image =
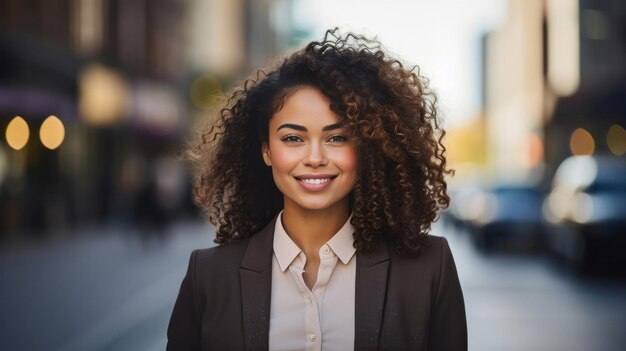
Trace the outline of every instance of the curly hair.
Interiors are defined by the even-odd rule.
[[[446,167],[445,147],[442,142],[445,133],[438,120],[435,94],[427,88],[428,82],[415,67],[409,69],[383,52],[378,41],[350,33],[341,36],[336,28],[326,32],[323,40],[311,42],[304,48],[292,54],[268,74],[258,70],[256,77],[246,80],[243,86],[235,89],[217,117],[216,122],[203,132],[200,139],[192,148],[197,168],[194,183],[194,199],[205,211],[210,222],[216,226],[216,243],[223,244],[250,236],[264,227],[283,208],[283,196],[274,183],[270,167],[263,164],[261,146],[268,141],[268,124],[274,113],[280,109],[287,94],[302,86],[311,86],[320,90],[331,102],[330,107],[356,140],[358,157],[358,177],[350,197],[356,250],[372,250],[379,239],[392,240],[399,255],[415,256],[419,254],[439,210],[449,205],[445,175],[455,173]]]

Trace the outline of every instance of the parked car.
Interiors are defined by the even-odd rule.
[[[450,207],[445,211],[442,214],[446,221],[452,225],[456,230],[465,231],[469,229],[471,221],[476,218],[479,214],[476,210],[474,203],[482,194],[483,190],[478,186],[474,184],[464,184],[462,185],[453,186],[448,189],[451,198]]]
[[[552,190],[544,202],[543,211],[546,221],[550,223],[547,243],[550,251],[574,266],[581,269],[592,268],[599,265],[621,267],[626,261],[626,199],[626,163],[623,158],[608,156],[572,156],[563,161],[559,166],[553,179]]]
[[[544,238],[542,225],[541,206],[543,198],[542,192],[534,186],[526,185],[501,185],[495,186],[475,195],[471,203],[471,207],[475,215],[470,222],[471,232],[477,247],[488,250],[503,247],[528,250],[538,250],[542,248]]]

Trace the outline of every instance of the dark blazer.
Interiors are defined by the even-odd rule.
[[[425,247],[417,258],[399,257],[387,242],[381,242],[373,252],[357,252],[355,311],[355,350],[467,350],[467,332],[463,296],[452,255],[445,237],[429,236]],[[169,324],[167,350],[267,350],[269,334],[272,254],[275,219],[262,230],[249,238],[218,247],[193,251]]]

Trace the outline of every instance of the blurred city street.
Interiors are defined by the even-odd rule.
[[[165,350],[167,323],[192,250],[212,245],[212,232],[209,227],[195,222],[173,225],[167,238],[149,237],[145,242],[140,236],[113,229],[100,229],[48,244],[38,243],[31,246],[3,247],[0,256],[0,326],[0,350]]]
[[[211,245],[212,233],[210,227],[196,222],[183,222],[170,227],[168,236],[143,243],[137,236],[125,234],[122,230],[111,229],[85,233],[51,243],[5,247],[0,256],[0,287],[1,315],[0,350],[161,350],[165,348],[167,322],[192,249]],[[486,256],[474,249],[466,234],[438,224],[432,232],[439,234],[444,233],[452,247],[464,291],[467,311],[470,350],[623,350],[626,346],[626,335],[622,332],[626,321],[626,283],[615,279],[585,278],[565,272],[543,257],[494,253]]]
[[[587,278],[568,271],[542,255],[499,253],[486,254],[476,250],[466,234],[446,227],[444,231],[451,245],[465,297],[470,350],[626,350],[626,337],[623,326],[626,322],[626,282],[616,278]]]
[[[199,213],[213,210],[196,202],[208,185],[197,181],[205,159],[199,152],[214,118],[247,77],[258,78],[257,68],[268,68],[333,28],[374,37],[406,68],[424,75],[437,100],[436,119],[444,129],[445,161],[455,173],[446,178],[450,206],[433,228],[433,233],[449,238],[465,296],[470,350],[626,350],[626,154],[626,0],[484,0],[477,2],[453,0],[428,1],[306,0],[4,0],[0,2],[0,351],[41,350],[164,350],[169,319],[192,249],[213,246],[213,228],[198,219]],[[502,250],[502,246],[521,248],[532,254]],[[622,269],[621,276],[606,272]]]

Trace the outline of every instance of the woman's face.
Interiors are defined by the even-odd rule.
[[[338,122],[338,118],[330,108],[330,100],[317,89],[305,86],[298,89],[286,97],[282,108],[274,114],[269,123],[269,142],[263,145],[263,157],[266,164],[271,167],[275,183],[284,196],[285,209],[293,206],[308,210],[347,210],[349,205],[349,195],[353,188],[357,177],[357,153],[355,144],[346,131]]]

